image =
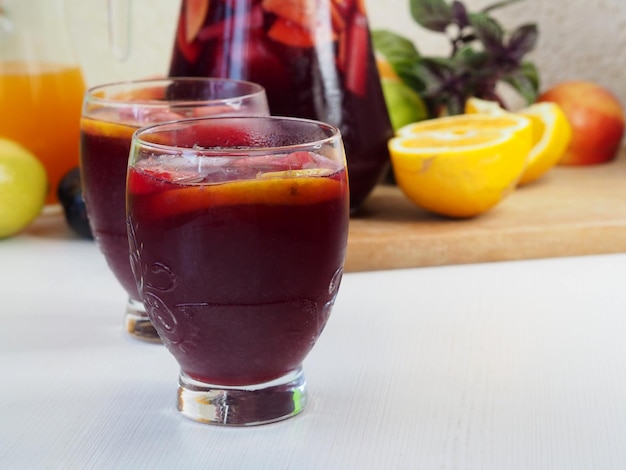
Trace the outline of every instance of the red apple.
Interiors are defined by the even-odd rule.
[[[620,147],[624,132],[625,120],[624,111],[619,101],[610,91],[595,83],[587,81],[567,81],[556,85],[540,95],[538,101],[547,101],[557,103],[561,108],[570,122],[573,132],[572,139],[568,148],[558,162],[562,165],[589,165],[607,162],[615,158]]]

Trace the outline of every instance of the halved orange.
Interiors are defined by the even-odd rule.
[[[531,144],[527,131],[514,125],[509,127],[488,127],[479,125],[479,120],[468,120],[459,115],[446,118],[433,119],[427,130],[418,131],[419,126],[408,126],[404,133],[390,140],[389,147],[396,182],[407,197],[415,204],[433,213],[456,218],[474,217],[491,209],[513,191],[525,167]],[[470,121],[477,125],[470,126]]]
[[[448,132],[465,132],[469,130],[485,130],[489,129],[504,130],[511,130],[518,134],[523,138],[531,142],[533,133],[532,122],[529,118],[511,113],[506,113],[502,114],[469,114],[450,116],[426,120],[410,124],[401,128],[397,131],[397,135],[402,136],[411,135],[417,133],[442,130]]]

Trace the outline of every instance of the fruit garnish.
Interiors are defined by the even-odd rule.
[[[259,179],[278,178],[287,178],[310,177],[314,177],[329,176],[336,171],[331,169],[325,168],[312,168],[310,169],[305,169],[287,170],[272,172],[266,172],[259,175]]]
[[[353,17],[347,29],[345,46],[346,50],[344,69],[346,75],[345,82],[346,88],[359,96],[364,96],[366,92],[367,82],[367,76],[365,72],[369,56],[370,42],[370,34],[366,18],[362,13],[356,12]]]
[[[161,215],[172,215],[220,205],[245,204],[288,205],[310,204],[323,201],[336,196],[342,187],[347,191],[347,185],[341,178],[342,163],[334,161],[320,154],[306,151],[299,151],[286,154],[239,157],[201,156],[182,156],[167,159],[167,166],[163,165],[158,157],[141,160],[129,175],[128,186],[134,195],[154,194],[153,199],[158,205],[153,213]]]
[[[307,29],[292,21],[279,17],[274,21],[267,34],[269,38],[292,47],[307,48],[313,47],[321,42],[329,42],[333,40],[333,33],[329,28],[321,31]],[[322,39],[325,34],[326,38]]]
[[[316,0],[263,0],[261,4],[264,11],[275,17],[266,35],[272,40],[291,47],[310,48],[337,41],[337,67],[345,73],[345,87],[352,92],[363,97],[367,89],[366,75],[368,56],[370,45],[368,22],[365,13],[365,7],[362,0],[332,0],[328,2],[320,2]]]
[[[404,133],[390,140],[389,147],[395,179],[404,194],[415,204],[433,213],[455,218],[466,218],[482,214],[496,205],[513,191],[525,167],[527,156],[531,147],[531,141],[526,133],[511,127],[469,126],[466,119],[456,128],[453,121],[462,116],[435,119],[431,129]]]
[[[154,196],[155,209],[153,213],[159,217],[165,217],[182,214],[211,207],[226,205],[256,204],[267,205],[297,205],[318,203],[337,197],[344,183],[332,178],[326,178],[315,176],[288,176],[280,178],[263,178],[237,181],[220,184],[201,184],[181,187],[164,191]]]
[[[188,62],[192,63],[196,61],[200,52],[200,45],[197,37],[200,31],[209,7],[209,0],[189,0],[182,3],[183,10],[179,18],[179,24],[176,30],[176,42],[180,51]]]
[[[316,21],[318,6],[317,0],[262,0],[262,6],[264,10],[286,20],[294,23],[305,29],[312,29]]]
[[[14,235],[30,224],[40,213],[45,203],[48,187],[47,175],[44,167],[37,157],[17,142],[0,137],[0,195],[0,239]]]
[[[210,1],[208,0],[186,0],[185,5],[185,11],[184,15],[185,19],[185,40],[189,43],[195,39],[203,25],[206,15],[208,12]]]
[[[88,118],[81,118],[80,124],[82,133],[97,135],[107,137],[112,137],[130,139],[137,128],[128,125],[120,124],[112,122],[99,120]]]
[[[321,44],[332,42],[337,38],[333,30],[333,25],[330,19],[330,12],[325,13],[322,9],[327,3],[320,3],[315,0],[263,0],[262,6],[265,11],[274,14],[277,18],[272,24],[267,34],[271,39],[292,47],[309,48]]]
[[[450,52],[449,56],[422,56],[413,42],[402,36],[387,30],[373,30],[372,35],[375,50],[385,56],[401,79],[418,93],[427,104],[430,117],[438,117],[443,114],[455,115],[464,113],[466,99],[473,96],[480,98],[505,103],[496,86],[501,82],[507,83],[523,97],[529,105],[537,99],[539,87],[539,74],[533,63],[525,59],[526,55],[534,49],[538,36],[537,25],[525,24],[510,32],[506,31],[490,12],[521,0],[504,0],[472,13],[460,0],[409,0],[411,16],[419,26],[433,32],[443,34],[450,42]]]

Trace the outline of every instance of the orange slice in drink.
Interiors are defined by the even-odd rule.
[[[80,124],[82,133],[107,137],[123,138],[129,141],[134,133],[137,129],[137,127],[106,121],[88,118],[82,118]]]
[[[190,185],[175,189],[164,191],[155,195],[153,202],[158,210],[154,211],[161,217],[166,217],[205,209],[212,207],[230,205],[303,205],[319,203],[338,197],[343,191],[347,191],[346,183],[337,179],[325,177],[318,177],[319,170],[291,170],[266,175],[262,178],[217,184],[204,184]],[[305,176],[310,171],[313,176]]]

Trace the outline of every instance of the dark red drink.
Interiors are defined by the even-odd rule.
[[[107,84],[92,88],[85,95],[81,123],[80,158],[83,190],[91,227],[99,247],[113,273],[129,295],[125,317],[125,324],[128,332],[138,338],[154,341],[160,340],[145,312],[134,278],[129,261],[125,206],[125,188],[129,153],[132,135],[138,128],[152,123],[203,116],[250,115],[269,115],[266,97],[263,88],[256,84],[232,80],[200,78],[142,80]]]
[[[386,169],[388,161],[387,141],[393,135],[372,50],[367,20],[361,0],[255,0],[235,1],[231,0],[191,1],[183,0],[170,69],[170,76],[215,76],[251,80],[265,87],[272,115],[297,116],[325,121],[340,128],[345,146],[350,176],[351,207],[357,208],[372,190]]]
[[[277,173],[266,178],[211,184],[210,178],[189,184],[175,182],[169,172],[131,168],[128,181],[129,234],[134,247],[135,270],[140,280],[144,301],[152,321],[162,338],[187,375],[199,381],[230,386],[257,384],[274,380],[298,368],[324,328],[341,279],[348,225],[347,183],[345,168],[332,173],[276,167]]]
[[[81,177],[85,190],[85,198],[89,211],[90,224],[99,246],[110,268],[131,298],[139,299],[135,281],[130,268],[128,252],[128,242],[125,219],[125,185],[131,137],[137,127],[88,118],[82,118],[81,125],[80,152],[81,156]]]

